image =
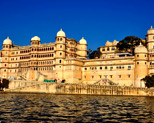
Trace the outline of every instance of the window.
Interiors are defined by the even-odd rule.
[[[110,77],[111,79],[113,75],[110,75]]]
[[[109,47],[108,46],[107,51],[109,51]]]
[[[61,63],[61,60],[59,60],[59,63]]]
[[[62,38],[60,38],[60,41],[62,41]]]
[[[62,55],[62,53],[59,54]]]
[[[130,78],[130,75],[128,75],[128,78]]]
[[[86,79],[86,76],[83,77]]]
[[[100,78],[103,78],[101,77],[103,76],[99,75]]]
[[[119,75],[119,78],[121,78],[121,75]]]
[[[95,76],[91,76],[93,80],[94,77]]]
[[[87,68],[84,69],[87,70]]]
[[[105,69],[107,69],[107,66],[105,66]]]
[[[114,46],[112,49],[113,50],[115,50]]]
[[[131,66],[128,66],[128,69],[131,69]]]
[[[146,66],[146,61],[145,64]]]
[[[139,55],[136,56],[139,57]]]
[[[139,62],[136,63],[139,64]]]
[[[110,67],[110,70],[114,69],[112,68],[114,67]]]
[[[105,51],[104,47],[102,50],[103,51]]]
[[[102,67],[100,67],[100,70],[102,70]]]
[[[146,58],[146,55],[145,56]]]
[[[62,48],[62,45],[60,45],[60,48]]]

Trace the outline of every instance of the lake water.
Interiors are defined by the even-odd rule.
[[[143,122],[143,123],[147,122],[151,123],[154,122],[154,97],[137,97],[125,96],[127,97],[121,96],[99,96],[77,95],[63,95],[41,94],[14,94],[11,93],[7,94],[0,94],[0,119],[1,123],[10,123],[8,122],[20,123],[24,122],[31,123],[62,122],[111,122],[115,123],[124,122],[130,123],[135,122]]]

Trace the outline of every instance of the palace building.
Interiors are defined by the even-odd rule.
[[[112,42],[107,41],[105,46],[99,47],[101,54],[101,58],[91,59],[87,59],[87,42],[83,37],[79,42],[74,39],[70,39],[66,37],[65,33],[62,29],[58,32],[54,43],[49,43],[41,44],[41,40],[37,35],[30,39],[31,45],[27,46],[20,46],[13,44],[9,37],[3,41],[3,47],[1,51],[0,68],[1,78],[14,79],[20,80],[35,81],[42,81],[45,79],[52,79],[63,80],[65,79],[67,83],[97,84],[97,83],[101,84],[106,82],[123,86],[127,86],[144,87],[144,83],[141,79],[148,75],[154,75],[154,30],[152,27],[147,31],[146,40],[147,47],[145,47],[140,43],[135,49],[135,54],[134,56],[129,53],[116,53],[116,46],[118,42],[115,40]]]

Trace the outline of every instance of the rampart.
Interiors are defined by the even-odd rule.
[[[89,85],[84,84],[80,84],[62,83],[53,83],[43,82],[39,83],[37,82],[35,83],[34,81],[30,82],[22,82],[15,81],[15,84],[12,84],[11,88],[7,90],[4,91],[9,92],[16,92],[41,93],[45,93],[62,94],[81,94],[98,95],[125,95],[142,96],[154,96],[154,89],[142,88],[133,87],[123,86],[119,86],[111,85],[113,86],[105,85],[101,85],[87,84]]]

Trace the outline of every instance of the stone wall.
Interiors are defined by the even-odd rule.
[[[17,82],[16,80],[14,84],[11,84],[14,86],[10,86],[8,87],[12,87],[7,90],[5,91],[10,92],[27,92],[32,93],[30,92],[41,93],[46,93],[63,94],[82,94],[99,95],[125,95],[142,96],[154,96],[154,89],[142,88],[133,87],[123,86],[118,86],[96,85],[88,84],[90,85],[80,84],[73,84],[69,83],[63,84],[52,83],[44,82],[39,83],[33,82]]]

